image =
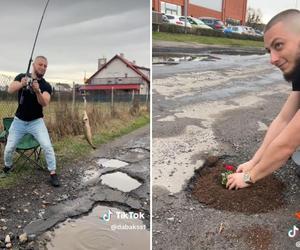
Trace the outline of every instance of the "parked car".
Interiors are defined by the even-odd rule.
[[[225,28],[223,32],[226,34],[227,33],[232,33],[243,34],[241,35],[247,34],[248,36],[248,33],[246,29],[245,30],[244,26],[229,26]]]
[[[225,28],[225,25],[224,24],[221,20],[211,17],[199,17],[199,19],[205,23],[207,25],[211,27],[216,30],[221,30],[222,32]]]
[[[181,26],[185,26],[185,22],[183,21],[181,21],[179,16],[169,14],[165,14],[165,15],[168,19],[170,24],[173,24]],[[187,23],[187,27],[190,27],[191,29],[191,25],[188,21]]]
[[[245,29],[248,35],[255,36],[256,36],[256,32],[255,31],[252,27],[244,26],[243,26]]]
[[[162,22],[165,23],[170,23],[169,19],[168,18],[164,13],[162,16]]]
[[[256,36],[263,37],[264,36],[264,32],[260,30],[256,29],[255,30]]]
[[[188,22],[192,25],[190,26],[199,28],[208,29],[212,29],[211,27],[207,25],[202,21],[196,18],[192,17],[190,17],[188,16],[187,18]],[[186,20],[185,19],[184,15],[183,17],[182,15],[179,19],[182,21]]]

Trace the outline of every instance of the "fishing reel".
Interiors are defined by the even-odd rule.
[[[30,77],[27,77],[27,84],[26,89],[30,91],[31,93],[35,93],[34,92],[32,87],[33,81],[37,80]]]

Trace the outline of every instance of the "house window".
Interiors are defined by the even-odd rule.
[[[128,73],[125,73],[125,78],[129,77],[128,76]]]
[[[182,7],[178,5],[168,3],[164,2],[161,2],[161,12],[167,14],[177,15],[181,16],[182,11]]]

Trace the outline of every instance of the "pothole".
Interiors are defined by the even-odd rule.
[[[177,64],[181,62],[188,62],[193,61],[191,62],[208,61],[215,61],[221,58],[209,55],[198,55],[194,56],[188,55],[179,55],[181,56],[175,55],[169,55],[167,56],[156,56],[152,57],[152,64],[161,64],[172,65]]]
[[[122,218],[124,214],[129,214],[115,208],[102,206],[98,206],[93,209],[91,213],[78,219],[66,222],[59,225],[59,228],[55,229],[50,238],[51,240],[47,245],[47,249],[81,250],[105,250],[109,249],[120,250],[128,250],[149,249],[150,243],[150,232],[148,231],[140,218]],[[102,220],[104,215],[106,215],[106,220]]]
[[[131,148],[130,151],[133,152],[142,154],[147,153],[148,153],[148,150],[141,148]]]
[[[98,169],[89,169],[84,171],[82,179],[83,183],[87,184],[91,184],[97,182],[100,176],[100,173]]]
[[[135,179],[124,173],[120,172],[113,172],[115,173],[111,173],[102,175],[100,179],[101,179],[102,183],[112,188],[115,188],[123,192],[129,192],[141,186],[141,183]]]
[[[96,160],[96,164],[100,166],[105,162],[109,161],[111,159],[105,158],[100,158]]]
[[[236,190],[227,190],[221,183],[221,173],[225,172],[224,162],[215,157],[208,157],[203,167],[196,171],[195,175],[190,182],[187,189],[191,193],[193,198],[210,207],[221,210],[225,210],[233,212],[240,212],[248,214],[263,213],[281,208],[285,205],[284,196],[285,185],[273,175],[268,176],[249,187]],[[228,162],[232,165],[237,166],[232,162]]]
[[[102,166],[106,168],[113,168],[115,169],[127,166],[128,165],[130,165],[126,162],[115,159],[114,159],[101,158],[97,160],[97,164]]]

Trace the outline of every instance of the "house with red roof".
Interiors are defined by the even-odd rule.
[[[136,65],[135,61],[132,62],[126,59],[122,53],[120,55],[116,55],[111,59],[107,63],[105,58],[98,59],[98,70],[89,78],[85,81],[85,85],[80,87],[80,90],[88,92],[91,94],[97,92],[105,93],[110,94],[112,91],[117,94],[135,94],[148,95],[150,91],[150,69]]]

